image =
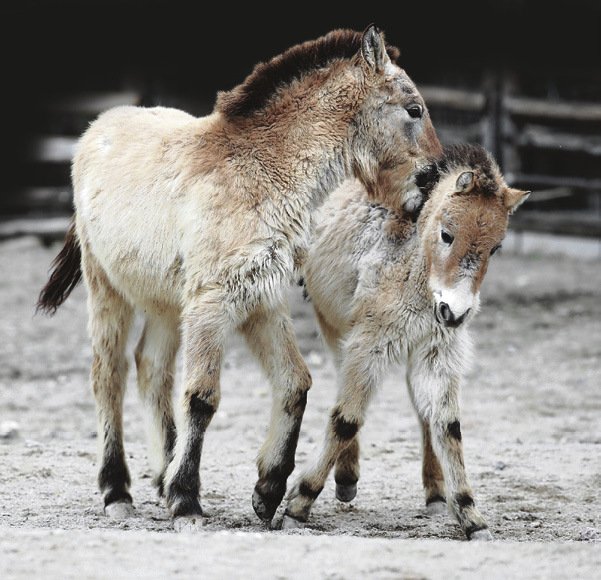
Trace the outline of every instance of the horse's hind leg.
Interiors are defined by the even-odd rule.
[[[173,457],[166,470],[164,481],[166,502],[173,518],[180,518],[176,524],[179,529],[194,528],[201,523],[202,510],[200,502],[200,465],[205,432],[217,409],[220,399],[220,376],[225,338],[235,325],[226,303],[226,297],[218,290],[209,290],[196,297],[187,304],[182,319],[182,336],[184,369],[182,407],[182,421],[179,425]]]
[[[433,450],[432,445],[430,429],[428,422],[420,418],[420,422],[422,433],[422,480],[425,493],[427,510],[429,514],[434,515],[447,512],[446,506],[444,477],[440,463]]]
[[[259,454],[257,463],[259,479],[256,484],[252,501],[256,513],[264,522],[270,522],[285,493],[287,479],[295,467],[295,453],[307,398],[307,393],[311,385],[311,375],[298,349],[292,324],[286,307],[283,306],[276,310],[255,312],[241,328],[252,351],[258,358],[272,385],[273,391],[271,416],[268,434]]]
[[[172,396],[176,355],[179,345],[179,325],[176,319],[148,316],[143,332],[135,351],[135,358],[137,370],[138,386],[141,398],[147,407],[150,418],[148,428],[153,456],[154,469],[156,474],[154,482],[157,487],[160,496],[164,496],[164,471],[172,458],[176,437],[176,431],[173,413]]]
[[[93,358],[91,381],[96,403],[98,419],[98,435],[100,442],[100,468],[98,478],[99,486],[103,494],[105,513],[112,517],[121,518],[131,514],[130,477],[124,454],[122,417],[123,401],[128,365],[125,355],[125,348],[132,317],[133,309],[111,285],[105,274],[91,254],[83,248],[83,268],[88,290],[89,330],[92,342]]]

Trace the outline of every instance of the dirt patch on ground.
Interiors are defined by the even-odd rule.
[[[252,511],[250,499],[256,476],[254,460],[266,431],[270,402],[270,391],[256,363],[241,341],[234,337],[227,353],[222,383],[222,403],[207,433],[202,463],[203,505],[210,517],[196,544],[213,546],[206,556],[218,558],[218,544],[253,547],[257,563],[281,545],[291,559],[324,544],[366,551],[359,570],[375,569],[369,559],[381,550],[405,554],[402,540],[438,538],[447,542],[412,542],[414,553],[443,554],[451,558],[470,553],[484,562],[492,554],[507,561],[543,557],[560,563],[553,570],[570,575],[576,558],[580,571],[598,574],[601,533],[601,269],[598,263],[551,257],[502,255],[494,259],[484,285],[482,310],[472,325],[478,356],[463,388],[462,425],[467,466],[478,504],[497,540],[497,550],[468,552],[457,525],[445,516],[432,518],[425,516],[420,479],[419,433],[404,383],[404,369],[394,370],[374,402],[362,438],[362,471],[358,496],[349,506],[335,501],[333,477],[316,503],[308,527],[301,533],[267,532]],[[35,239],[25,238],[0,245],[0,307],[2,311],[0,363],[0,558],[17,577],[27,577],[64,553],[64,545],[93,556],[94,545],[126,545],[149,565],[159,556],[157,537],[171,538],[175,557],[187,541],[176,539],[168,516],[151,485],[142,410],[138,404],[134,375],[130,373],[125,412],[126,450],[132,475],[136,517],[119,524],[105,519],[96,485],[96,431],[94,405],[88,382],[91,353],[86,333],[85,290],[79,287],[54,318],[33,315],[33,305],[57,248],[42,248]],[[298,448],[297,465],[302,466],[317,449],[335,393],[335,370],[319,336],[310,305],[302,300],[301,290],[293,287],[290,294],[299,341],[314,378]],[[337,571],[321,572],[322,577],[358,577],[356,555],[340,562]],[[30,572],[15,565],[26,546],[51,546],[53,539],[62,538],[53,551],[29,552]],[[436,574],[436,568],[421,566],[418,558],[408,577]],[[345,545],[325,536],[353,536]],[[374,577],[403,577],[384,569]],[[75,569],[66,558],[61,569],[66,574]],[[536,542],[529,551],[519,542]],[[368,538],[379,538],[378,551]],[[153,536],[131,530],[160,532]],[[140,326],[133,331],[132,347]],[[280,575],[288,577],[285,564]],[[231,563],[240,561],[232,552]]]

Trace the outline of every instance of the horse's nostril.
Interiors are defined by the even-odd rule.
[[[453,315],[451,310],[447,303],[441,302],[439,306],[439,311],[440,315],[443,320],[443,321],[448,322],[452,320],[453,319]]]

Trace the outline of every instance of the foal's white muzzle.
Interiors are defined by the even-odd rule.
[[[469,278],[463,278],[458,284],[453,287],[447,287],[436,284],[431,284],[431,287],[435,302],[435,314],[438,321],[445,326],[454,328],[459,326],[468,319],[471,314],[477,311],[479,304],[479,293],[472,292],[472,280]]]

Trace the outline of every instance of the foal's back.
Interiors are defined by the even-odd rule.
[[[377,300],[382,289],[383,278],[392,270],[396,273],[411,267],[412,256],[418,243],[415,233],[416,227],[411,215],[404,212],[402,208],[394,209],[378,203],[369,198],[363,186],[357,181],[346,181],[330,196],[317,216],[314,236],[305,267],[304,277],[307,290],[327,340],[336,351],[338,347],[338,339],[346,334],[352,325],[356,310],[365,296],[370,300]],[[335,335],[329,341],[328,332]]]

